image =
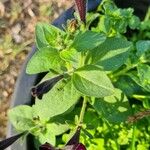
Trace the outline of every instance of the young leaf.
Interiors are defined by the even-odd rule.
[[[99,97],[103,97],[108,96],[113,94],[113,90],[114,90],[113,86],[110,80],[105,73],[106,72],[101,71],[100,68],[97,67],[92,65],[88,65],[83,67],[75,71],[72,77],[73,85],[74,83],[75,88],[83,94],[89,96]]]
[[[127,76],[129,76],[137,85],[142,87],[140,79],[139,79],[137,71],[132,71],[128,73]]]
[[[147,91],[150,92],[150,77],[149,79],[150,75],[150,66],[145,64],[139,64],[137,67],[137,71],[133,71],[127,74],[138,86],[140,86],[143,91]],[[144,94],[142,93],[138,93],[140,92],[136,93],[137,94]]]
[[[111,123],[120,123],[126,121],[129,115],[130,116],[132,113],[131,108],[130,106],[127,98],[121,90],[117,89],[115,89],[115,93],[113,95],[105,97],[102,99],[99,98],[95,99],[94,103],[92,104],[94,108],[98,113],[98,114],[102,116],[106,119]]]
[[[137,42],[136,45],[137,51],[136,55],[140,57],[145,53],[149,51],[150,53],[150,40],[141,40]]]
[[[60,57],[64,60],[71,63],[75,69],[76,67],[77,69],[79,61],[81,54],[80,52],[77,52],[77,50],[73,48],[69,48],[71,49],[66,49],[60,52]]]
[[[73,42],[72,47],[76,49],[76,50],[80,52],[83,51],[88,51],[93,49],[105,41],[106,37],[105,38],[104,34],[100,33],[98,33],[91,31],[86,31],[82,33],[81,32],[76,36]]]
[[[140,82],[142,86],[142,88],[143,86],[145,90],[149,92],[150,92],[150,66],[145,64],[140,64],[140,66],[139,64],[137,68],[138,72],[138,76],[140,80]]]
[[[40,132],[33,132],[33,133],[37,138],[41,144],[46,143],[44,142],[48,142],[52,144],[53,145],[55,145],[56,141],[56,136],[60,135],[68,130],[69,130],[69,125],[64,122],[67,121],[63,118],[57,117],[54,119],[54,118],[49,121],[50,122],[44,123],[43,128],[39,128],[41,129]],[[41,122],[42,124],[42,120],[40,120]]]
[[[136,16],[132,16],[130,20],[129,21],[129,27],[134,30],[134,29],[138,29],[140,26],[140,19]]]
[[[72,106],[76,104],[80,96],[80,95],[74,87],[71,81],[69,81],[66,83],[65,81],[61,80],[52,88],[52,90],[47,93],[43,96],[42,101],[40,100],[36,100],[35,105],[33,107],[35,116],[39,116],[41,120],[48,120],[53,117],[61,114],[65,112],[71,108]]]
[[[104,43],[103,43],[100,45],[95,49],[91,51],[92,59],[92,63],[103,67],[105,71],[110,71],[118,69],[119,67],[125,63],[128,57],[130,50],[132,46],[131,42],[130,42],[123,38],[118,38],[112,37],[114,38],[107,38]]]
[[[38,48],[39,49],[49,46],[55,47],[58,43],[57,44],[57,39],[59,39],[59,35],[60,36],[65,34],[64,31],[62,31],[54,26],[52,25],[47,24],[43,23],[38,23],[36,26],[35,32],[36,36],[36,45]]]
[[[54,123],[51,123],[47,124],[47,128],[51,130],[53,134],[57,136],[60,135],[68,130],[69,130],[69,125],[67,124],[62,124],[58,122]]]
[[[52,131],[50,130],[52,129],[46,128],[44,131],[40,132],[39,136],[37,137],[40,143],[42,144],[48,142],[46,143],[51,143],[54,147],[56,143],[56,138]]]
[[[60,70],[62,63],[63,65],[63,60],[60,58],[59,53],[57,49],[50,47],[46,47],[48,48],[42,48],[39,52],[39,50],[35,53],[29,61],[27,65],[26,72],[29,74],[35,74],[43,72],[50,71],[50,69],[52,69],[59,72],[61,69]]]
[[[86,20],[86,25],[89,29],[90,27],[90,25],[101,15],[99,13],[93,12],[89,12],[91,13],[87,13]]]
[[[112,17],[105,15],[107,16],[101,16],[100,21],[101,22],[99,22],[97,27],[93,29],[93,31],[102,32],[107,33],[105,34],[109,34],[110,31],[112,27],[112,22],[110,18]]]
[[[10,120],[10,121],[17,130],[21,132],[27,131],[31,129],[31,128],[35,126],[34,122],[33,121],[33,112],[32,107],[25,105],[21,105],[23,106],[18,106],[9,110],[8,112],[8,116]]]

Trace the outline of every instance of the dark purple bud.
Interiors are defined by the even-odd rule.
[[[81,127],[78,127],[75,133],[72,137],[67,143],[66,145],[74,145],[79,143],[79,140]]]
[[[44,144],[39,147],[39,150],[56,150],[51,144],[47,143]]]
[[[86,147],[81,143],[77,144],[73,147],[73,149],[71,150],[86,150]]]
[[[81,21],[84,21],[82,22],[86,23],[86,0],[75,0],[75,3],[78,10]]]
[[[24,132],[22,133],[21,133],[6,139],[2,141],[0,141],[0,150],[3,150],[10,146],[12,144],[25,134],[25,132]]]
[[[67,146],[69,145],[65,146],[66,147],[62,150],[86,150],[86,147],[81,143],[80,143],[73,145],[71,145]]]
[[[79,139],[81,127],[78,127],[76,131],[76,132],[68,142],[65,146],[65,147],[61,149],[53,147],[51,144],[45,143],[45,144],[40,146],[39,150],[86,150],[86,147],[81,143],[79,143]]]
[[[64,77],[63,75],[60,75],[55,77],[45,81],[32,88],[31,91],[32,96],[37,97],[40,99],[42,99],[43,95],[44,94],[51,90],[56,83]]]

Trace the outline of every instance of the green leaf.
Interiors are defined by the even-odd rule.
[[[21,132],[30,130],[31,128],[35,126],[33,120],[33,112],[32,107],[25,105],[20,105],[22,106],[18,106],[9,110],[8,112],[8,116],[10,120],[10,121],[16,129],[17,130]]]
[[[137,51],[136,55],[140,57],[145,53],[149,51],[150,53],[150,40],[141,40],[137,42],[136,45]]]
[[[141,64],[137,66],[138,74],[139,80],[140,78],[140,82],[142,86],[142,88],[143,86],[145,90],[149,92],[150,92],[150,66],[145,64]]]
[[[103,32],[107,34],[110,32],[112,25],[112,23],[110,17],[106,15],[107,16],[102,16],[100,19],[100,21],[97,27],[100,32]]]
[[[126,121],[129,115],[130,116],[132,113],[131,108],[130,106],[127,98],[121,90],[117,89],[115,89],[115,93],[111,96],[104,97],[103,99],[98,98],[94,100],[94,103],[92,104],[94,108],[98,113],[98,114],[102,116],[106,119],[111,123],[120,123]]]
[[[116,22],[113,28],[114,28],[115,31],[121,33],[125,33],[127,29],[126,30],[128,23],[126,19],[127,18],[122,18],[118,20],[116,20]],[[112,21],[113,23],[113,20]]]
[[[63,60],[60,58],[59,53],[57,50],[57,49],[50,47],[46,47],[48,48],[42,48],[39,52],[39,50],[35,53],[29,61],[27,65],[26,72],[29,74],[35,74],[43,72],[50,71],[50,69],[52,69],[56,71],[60,72],[61,68],[60,70],[62,63],[63,65]]]
[[[143,91],[140,85],[138,84],[136,79],[135,78],[135,77],[131,71],[130,75],[129,73],[128,76],[121,76],[114,84],[115,87],[120,89],[127,95],[125,96],[131,97],[135,94],[139,94],[143,93]]]
[[[64,60],[71,63],[75,69],[76,67],[77,69],[78,64],[80,59],[81,53],[76,50],[77,49],[71,48],[70,49],[66,49],[60,52],[60,57]]]
[[[40,132],[39,136],[37,136],[38,139],[41,144],[43,144],[47,142],[48,143],[49,143],[54,146],[56,145],[56,138],[54,134],[53,133],[50,128],[46,128],[44,131]]]
[[[49,143],[53,145],[54,147],[56,144],[56,136],[60,135],[65,132],[69,129],[69,125],[65,123],[64,118],[61,118],[61,122],[59,117],[58,119],[57,117],[57,120],[52,120],[55,122],[47,122],[43,127],[39,133],[38,131],[38,135],[35,135],[35,136],[41,144],[48,142]]]
[[[138,85],[142,87],[140,80],[138,76],[138,75],[137,71],[132,71],[128,73],[127,76],[128,76]]]
[[[147,91],[150,92],[150,66],[145,64],[139,64],[137,67],[137,71],[133,71],[129,73],[128,74],[128,75],[136,84],[142,88],[143,88],[143,91]],[[139,94],[141,93],[136,93]]]
[[[53,122],[55,123],[51,123],[47,124],[47,128],[52,131],[55,136],[61,135],[61,134],[65,132],[69,129],[69,125],[67,124],[62,124],[58,122]]]
[[[132,29],[138,29],[140,26],[140,19],[136,16],[132,16],[130,20],[129,21],[129,27]]]
[[[93,12],[89,12],[91,13],[87,13],[86,16],[86,25],[89,29],[90,27],[90,25],[101,15],[99,13]]]
[[[106,1],[105,3],[105,0],[102,4],[103,8],[104,9],[106,14],[111,14],[117,10],[118,10],[117,7],[113,1]]]
[[[105,38],[104,34],[100,33],[98,33],[90,31],[86,31],[82,33],[81,32],[76,36],[73,42],[72,47],[76,49],[76,50],[80,52],[83,51],[88,51],[93,49],[105,41],[106,37]]]
[[[98,65],[98,66],[102,66],[104,70],[109,71],[113,71],[117,69],[125,63],[128,58],[130,50],[132,46],[131,42],[130,42],[123,38],[117,38],[113,37],[111,38],[107,38],[104,43],[103,43],[100,45],[95,49],[91,51],[92,59],[92,63]]]
[[[58,28],[55,27],[55,26],[43,23],[38,23],[36,26],[35,32],[36,36],[35,34],[36,38],[36,45],[38,48],[39,49],[43,48],[44,47],[50,46],[54,47],[59,44],[58,43],[57,39],[58,40],[62,38],[60,37],[65,34],[65,33]]]
[[[105,73],[106,72],[99,70],[101,69],[97,67],[92,65],[88,65],[81,68],[80,68],[73,73],[72,80],[75,87],[75,88],[83,94],[89,96],[100,97],[104,97],[110,95],[112,95],[114,89],[112,84],[110,80]]]
[[[91,131],[91,129],[95,129],[100,126],[100,120],[99,116],[95,111],[94,109],[87,109],[85,114],[83,122],[86,124],[86,129],[90,129]]]
[[[61,114],[65,112],[70,109],[70,108],[76,104],[80,96],[80,95],[74,87],[71,81],[66,82],[62,80],[61,80],[47,93],[43,96],[42,100],[40,100],[36,99],[35,105],[33,105],[34,114],[35,116],[39,116],[41,120],[48,120],[53,117]]]

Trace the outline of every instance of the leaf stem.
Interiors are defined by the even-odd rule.
[[[144,21],[148,21],[150,17],[150,7],[149,7],[145,17],[144,20]]]
[[[143,99],[150,98],[150,95],[139,95],[136,94],[132,95],[132,97],[140,100]]]
[[[82,125],[84,117],[87,104],[88,99],[87,96],[84,96],[84,98],[81,110],[80,115],[79,121],[79,125]]]
[[[136,138],[135,131],[136,133],[136,124],[133,124],[133,128],[132,137],[131,150],[135,150],[135,146]]]
[[[135,64],[129,67],[127,67],[121,70],[116,73],[115,72],[112,76],[112,79],[114,79],[122,75],[123,75],[129,71],[129,70],[134,68],[137,67],[138,64]]]

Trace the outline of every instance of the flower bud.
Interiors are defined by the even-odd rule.
[[[44,144],[39,147],[39,150],[55,150],[55,149],[51,144],[47,143]]]
[[[37,97],[40,99],[42,99],[43,95],[44,94],[51,90],[56,83],[63,78],[63,75],[58,75],[60,76],[57,76],[48,80],[47,80],[32,88],[31,91],[32,96]]]
[[[0,150],[4,150],[5,149],[11,145],[25,134],[25,132],[23,132],[21,133],[16,135],[9,138],[5,139],[2,141],[0,141]]]
[[[81,21],[84,21],[82,22],[86,23],[86,0],[75,0],[75,2],[77,9],[78,10]]]

